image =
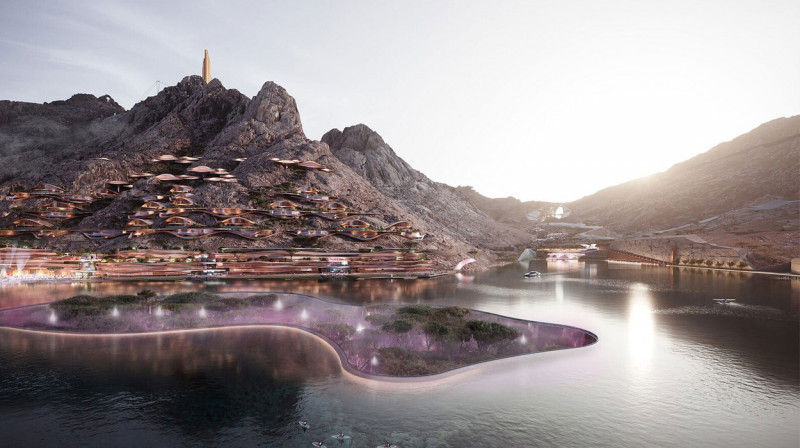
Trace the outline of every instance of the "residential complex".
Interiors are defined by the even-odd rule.
[[[29,189],[15,188],[4,199],[13,203],[10,227],[0,229],[0,237],[16,240],[30,236],[36,239],[51,239],[77,233],[90,240],[106,240],[124,237],[135,239],[156,235],[170,236],[183,240],[200,240],[216,235],[227,235],[249,240],[270,240],[281,234],[304,246],[319,245],[322,240],[334,237],[357,242],[372,241],[382,237],[398,236],[413,242],[425,237],[407,221],[396,222],[385,228],[378,228],[358,216],[369,216],[310,186],[271,188],[268,193],[253,192],[253,202],[258,206],[249,208],[199,204],[193,190],[205,182],[234,183],[239,181],[225,169],[199,165],[183,169],[181,165],[195,165],[200,158],[165,154],[151,160],[151,167],[161,168],[164,172],[157,174],[143,171],[130,173],[127,180],[111,180],[87,194],[75,194],[53,184],[41,184]],[[433,264],[422,254],[405,249],[343,252],[326,252],[319,249],[263,248],[202,253],[198,251],[123,250],[110,253],[84,253],[80,256],[46,250],[10,248],[0,249],[0,275],[48,275],[62,277],[93,277],[97,278],[214,276],[253,277],[276,275],[329,275],[350,274],[377,275],[430,272]],[[135,191],[145,191],[133,198],[139,205],[130,210],[121,228],[85,228],[78,224],[144,178],[146,183]],[[332,170],[312,161],[276,159],[271,162],[296,172],[313,171],[328,172]]]

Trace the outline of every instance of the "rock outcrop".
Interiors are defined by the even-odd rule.
[[[378,134],[365,125],[360,124],[340,130],[334,129],[326,133],[321,140],[331,148],[333,155],[370,183],[377,189],[414,215],[422,217],[439,231],[477,247],[483,247],[498,250],[526,244],[531,239],[530,234],[495,220],[477,208],[450,186],[435,182],[406,163],[394,151]]]
[[[110,124],[101,124],[104,119],[126,112],[110,96],[105,95],[98,98],[88,94],[77,94],[66,100],[42,104],[6,101],[0,101],[0,162],[4,166],[0,173],[0,184],[12,181],[21,175],[27,175],[56,159],[62,161],[81,157],[83,148],[95,144],[120,127]]]

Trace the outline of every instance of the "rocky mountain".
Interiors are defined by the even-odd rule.
[[[66,159],[80,157],[80,148],[103,137],[107,131],[105,126],[100,124],[102,120],[125,111],[110,96],[106,95],[99,98],[88,94],[76,94],[67,100],[41,104],[6,101],[0,101],[0,158],[3,162],[3,168],[0,172],[0,182],[6,182],[15,178],[21,173],[26,173],[49,158]]]
[[[433,181],[410,166],[374,131],[363,124],[329,131],[318,141],[306,137],[295,100],[281,87],[270,81],[251,99],[213,79],[208,85],[199,76],[191,76],[124,111],[110,96],[76,95],[67,100],[41,104],[0,101],[0,194],[26,190],[43,183],[55,184],[74,194],[86,194],[107,186],[107,181],[132,181],[134,186],[113,198],[93,203],[90,215],[58,223],[55,229],[122,229],[147,196],[163,194],[165,186],[153,178],[128,179],[133,172],[183,174],[188,167],[210,166],[237,179],[237,183],[192,181],[194,204],[203,207],[265,208],[295,187],[312,187],[328,194],[376,229],[406,220],[427,237],[415,243],[396,235],[363,242],[334,238],[316,240],[293,237],[300,229],[327,229],[338,224],[314,217],[297,220],[264,219],[257,225],[278,231],[274,238],[253,241],[223,234],[190,241],[164,235],[89,241],[78,233],[34,241],[30,244],[69,250],[86,249],[105,251],[126,247],[218,249],[222,247],[295,247],[308,244],[333,251],[386,247],[411,247],[428,252],[442,270],[468,256],[476,257],[480,268],[498,262],[498,254],[515,257],[524,247],[563,242],[565,235],[575,235],[571,243],[612,237],[620,250],[637,250],[655,258],[691,244],[692,257],[699,257],[699,244],[714,246],[715,253],[739,254],[755,267],[775,267],[800,253],[800,116],[775,120],[659,174],[606,189],[572,203],[521,202],[513,198],[489,199],[467,187],[452,187]],[[22,202],[0,201],[0,229],[14,228],[13,222],[40,208],[47,200],[31,199]],[[327,169],[302,171],[274,160],[312,161]],[[199,158],[182,166],[154,162],[158,155]],[[202,225],[214,225],[214,220],[207,216],[192,216]],[[669,237],[682,237],[680,244],[663,243]]]
[[[428,222],[435,223],[436,228],[443,232],[459,238],[473,246],[497,248],[512,247],[530,239],[530,235],[516,227],[510,226],[481,211],[478,207],[463,198],[456,189],[444,184],[435,182],[410,166],[375,132],[365,125],[360,124],[342,129],[334,129],[323,135],[322,142],[328,145],[334,156],[377,189],[404,208]]]
[[[513,197],[499,198],[489,198],[475,191],[473,187],[469,186],[459,186],[455,188],[459,194],[468,201],[493,218],[498,221],[510,224],[518,228],[524,228],[538,224],[540,220],[540,216],[549,210],[557,208],[560,204],[542,201],[521,201]],[[545,216],[541,216],[542,220]]]
[[[602,227],[603,234],[618,237],[611,247],[668,261],[681,256],[682,261],[703,259],[717,263],[726,262],[716,256],[724,252],[735,253],[752,268],[764,270],[789,271],[790,259],[800,257],[800,116],[773,120],[728,142],[722,143],[706,152],[674,166],[664,172],[605,189],[568,205],[573,212],[568,220]]]
[[[492,219],[457,194],[453,188],[430,181],[399,158],[377,133],[362,125],[328,132],[321,142],[306,138],[295,101],[283,88],[270,81],[251,99],[215,80],[207,84],[198,76],[191,76],[124,111],[108,96],[77,95],[70,100],[42,105],[10,102],[0,103],[0,141],[3,147],[0,192],[24,191],[42,183],[55,184],[72,193],[83,194],[106,187],[109,180],[125,181],[132,172],[174,173],[202,165],[225,170],[239,181],[235,183],[191,181],[195,188],[192,198],[195,205],[209,207],[265,208],[291,188],[310,186],[326,193],[362,215],[355,215],[378,229],[397,221],[408,221],[427,237],[414,243],[396,235],[362,243],[338,238],[301,242],[291,236],[296,230],[337,225],[317,218],[308,218],[303,221],[266,220],[260,224],[284,232],[268,240],[251,241],[233,236],[216,236],[191,241],[163,235],[139,237],[135,242],[126,238],[89,241],[78,233],[33,242],[48,247],[107,251],[136,244],[140,247],[218,249],[222,247],[295,247],[299,244],[313,244],[329,250],[411,246],[429,252],[442,269],[473,255],[483,267],[496,261],[495,251],[530,244],[528,235]],[[133,187],[108,200],[92,205],[92,215],[58,225],[66,229],[122,229],[145,196],[163,194],[164,186],[152,177],[132,181]],[[47,201],[34,199],[21,205],[7,201],[0,203],[0,228],[12,228],[11,223]],[[301,171],[276,163],[274,159],[312,161],[328,169]],[[152,162],[163,154],[200,158],[192,164],[181,166]],[[197,215],[199,224],[210,218]]]
[[[777,200],[795,201],[800,198],[800,116],[773,120],[729,142],[723,143],[706,152],[674,166],[664,172],[608,188],[569,204],[573,212],[569,220],[601,225],[626,236],[668,229],[715,217],[728,212]]]
[[[733,253],[752,268],[787,271],[790,259],[800,257],[800,128],[800,116],[772,120],[747,133],[660,173],[608,188],[571,203],[553,204],[533,201],[522,202],[514,198],[486,198],[469,187],[457,187],[458,192],[472,204],[494,219],[528,231],[537,236],[537,245],[549,245],[603,242],[616,249],[670,262],[670,257],[683,250],[685,258],[710,260],[725,256],[726,266]],[[560,220],[551,211],[559,205],[566,212]]]

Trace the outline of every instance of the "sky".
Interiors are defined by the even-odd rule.
[[[660,172],[773,119],[800,114],[800,0],[698,0],[358,1],[224,1],[4,0],[0,12],[0,99],[40,103],[69,98],[75,93],[108,94],[127,109],[166,85],[174,85],[187,75],[200,75],[204,50],[209,49],[212,77],[252,98],[268,80],[283,86],[296,99],[307,137],[318,141],[327,130],[364,123],[380,134],[402,159],[434,180],[454,186],[468,185],[487,196],[568,203],[607,187]]]

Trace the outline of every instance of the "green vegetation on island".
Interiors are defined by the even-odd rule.
[[[269,293],[237,297],[201,292],[184,292],[161,297],[151,290],[143,290],[135,295],[117,295],[102,297],[79,295],[45,305],[0,312],[0,325],[4,325],[45,330],[101,334],[106,333],[141,333],[245,325],[279,325],[303,328],[326,338],[336,346],[346,369],[364,374],[409,377],[436,374],[473,364],[501,358],[545,351],[585,346],[596,342],[596,336],[584,330],[556,325],[518,320],[453,306],[408,305],[404,306],[382,305],[355,306],[328,302],[305,295]]]
[[[438,373],[466,365],[521,353],[511,343],[520,336],[520,331],[507,325],[480,319],[489,316],[458,307],[437,307],[422,305],[411,305],[399,307],[379,308],[366,319],[380,328],[371,332],[376,339],[390,339],[392,344],[378,349],[373,363],[381,367],[383,373],[394,376],[418,376]]]

